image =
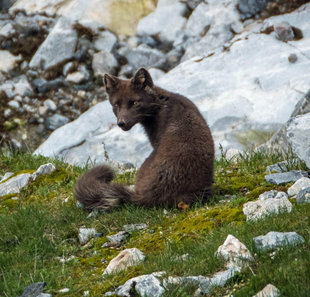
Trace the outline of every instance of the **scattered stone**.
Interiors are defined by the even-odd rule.
[[[32,175],[33,174],[23,173],[25,174],[20,174],[7,180],[0,184],[0,197],[10,194],[12,194],[19,193],[21,189],[27,185],[31,181]]]
[[[247,265],[249,261],[254,261],[254,258],[251,253],[246,246],[235,237],[234,236],[229,234],[226,239],[224,243],[218,249],[216,253],[216,256],[220,257],[219,256],[224,258],[227,262],[227,266],[230,267],[234,265],[243,266]]]
[[[187,12],[186,4],[181,3],[177,1],[159,1],[156,10],[141,20],[140,21],[137,28],[137,35],[141,36],[145,35],[156,36],[161,42],[166,43],[173,43],[178,36],[180,34],[186,23],[186,19],[184,16]]]
[[[305,162],[308,168],[310,169],[310,148],[309,144],[310,134],[310,112],[297,116],[290,121],[287,128],[287,136],[289,141],[292,146],[293,151],[301,160]]]
[[[296,202],[299,204],[303,204],[310,203],[310,187],[308,187],[304,189],[299,192],[296,197]]]
[[[43,165],[42,165],[33,173],[32,178],[34,181],[38,176],[50,174],[56,170],[56,168],[52,163],[48,163]]]
[[[133,249],[126,249],[122,251],[119,255],[112,259],[103,274],[111,274],[119,272],[126,269],[128,267],[137,265],[142,262],[145,258],[145,256],[140,250],[136,248],[131,248]]]
[[[294,40],[294,32],[291,26],[288,22],[281,22],[274,24],[274,30],[276,38],[282,41],[289,41]]]
[[[144,223],[141,223],[137,224],[132,224],[124,225],[123,228],[125,231],[130,233],[133,232],[142,230],[146,230],[148,227],[148,225]]]
[[[62,293],[67,293],[71,290],[68,288],[64,288],[62,289],[61,289],[57,292]]]
[[[7,72],[13,70],[17,63],[22,58],[19,56],[17,57],[13,55],[8,51],[0,50],[0,71]]]
[[[266,287],[255,295],[252,297],[280,297],[281,295],[279,289],[272,285],[273,284],[268,284]]]
[[[270,174],[265,176],[265,181],[268,183],[270,183],[278,185],[284,185],[291,182],[295,182],[299,179],[303,177],[307,177],[308,175],[309,174],[305,171],[299,170],[294,170],[287,172]]]
[[[48,36],[39,48],[35,54],[32,58],[29,64],[30,68],[42,68],[45,70],[61,65],[65,63],[69,60],[73,58],[78,38],[77,33],[72,27],[72,21],[64,17],[61,17],[56,24]]]
[[[266,171],[267,172],[279,172],[277,173],[285,172],[289,171],[289,167],[293,165],[298,165],[299,161],[298,159],[289,159],[291,160],[287,160],[280,162],[267,166]]]
[[[46,285],[46,283],[44,282],[38,282],[30,285],[25,288],[21,296],[19,297],[36,297],[40,294],[43,293],[43,290]]]
[[[299,244],[303,244],[305,241],[303,237],[299,235],[295,232],[277,232],[271,231],[264,235],[253,238],[254,241],[257,249],[261,251],[264,251],[273,249],[286,246],[294,246]]]
[[[125,231],[122,231],[114,235],[107,236],[107,239],[112,243],[120,243],[120,244],[126,241],[126,240],[129,236],[129,233]]]
[[[66,124],[70,121],[67,117],[59,114],[53,114],[55,115],[46,118],[45,125],[47,129],[52,131]]]
[[[57,107],[54,101],[50,99],[46,99],[48,100],[45,100],[43,104],[44,104],[44,106],[47,110],[48,111],[53,111],[53,112],[57,110]]]
[[[227,270],[218,272],[209,280],[205,280],[201,282],[200,281],[199,288],[195,291],[195,296],[203,295],[204,294],[209,294],[214,287],[224,287],[227,281],[232,278],[237,274],[235,273],[241,272],[241,268],[237,266],[232,266],[234,267],[231,267]]]
[[[96,231],[94,228],[89,228],[81,227],[79,230],[79,234],[78,236],[80,244],[83,245],[87,243],[91,238],[95,237]]]
[[[305,189],[309,187],[310,187],[310,178],[304,177],[303,177],[299,179],[287,190],[289,196],[293,196],[298,194],[300,191]]]
[[[284,192],[272,190],[271,191],[267,191],[259,195],[258,201],[259,200],[274,199],[288,198],[288,195]]]
[[[243,212],[245,215],[248,221],[261,219],[269,215],[273,214],[277,214],[280,212],[291,212],[292,210],[292,205],[288,199],[289,198],[284,197],[280,198],[271,198],[263,200],[259,200],[255,202],[249,202],[243,205]]]
[[[131,292],[136,292],[140,295],[138,296],[149,297],[159,297],[163,295],[165,291],[165,290],[161,285],[160,281],[156,278],[157,274],[153,273],[148,275],[143,275],[133,278],[129,280],[123,285],[119,287],[113,292],[109,292],[104,295],[107,296],[115,296],[113,295],[129,297],[132,296]]]
[[[85,72],[77,71],[76,72],[70,73],[66,78],[67,81],[77,84],[79,84],[86,81],[89,77],[89,72],[88,75]]]
[[[94,48],[98,51],[104,51],[111,52],[115,47],[117,43],[117,38],[114,34],[109,31],[102,31],[104,32],[100,32],[98,36],[94,39]]]
[[[42,293],[36,296],[37,297],[52,297],[52,295],[47,293]]]
[[[118,63],[113,54],[105,50],[103,50],[93,55],[92,66],[93,72],[94,70],[95,75],[103,75],[106,73],[115,74],[118,66]]]
[[[288,58],[288,61],[291,63],[295,63],[296,62],[298,58],[296,54],[290,54]]]
[[[241,13],[243,18],[249,18],[255,15],[261,11],[266,7],[266,4],[271,0],[239,0],[238,7]]]

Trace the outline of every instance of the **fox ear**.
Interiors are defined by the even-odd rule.
[[[133,77],[131,81],[132,85],[136,87],[137,88],[143,89],[148,86],[149,87],[153,87],[153,81],[150,74],[149,73],[145,68],[140,68],[136,73],[134,77]]]
[[[117,77],[106,74],[105,74],[103,79],[104,85],[106,89],[106,90],[109,94],[117,85],[119,81],[119,79]]]

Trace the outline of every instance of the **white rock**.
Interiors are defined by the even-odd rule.
[[[1,50],[0,51],[0,71],[7,72],[11,71],[15,66],[16,66],[17,62],[21,60],[21,56],[16,56],[12,55],[9,51]]]
[[[102,75],[102,77],[105,73],[109,73],[113,74],[115,73],[115,69],[118,67],[118,63],[114,56],[109,52],[105,50],[103,50],[93,55],[92,66],[93,70],[95,73],[95,75]]]
[[[187,10],[186,5],[177,1],[172,1],[168,2],[163,1],[159,2],[156,10],[141,20],[140,21],[137,28],[137,35],[145,35],[157,36],[162,42],[174,42],[181,33],[182,29],[185,27],[186,21],[185,17],[183,16]]]
[[[306,113],[306,114],[298,116],[291,121],[287,128],[287,136],[292,146],[294,152],[299,158],[305,162],[308,168],[310,168],[310,146],[308,145],[310,140],[310,113]]]
[[[78,84],[83,82],[84,81],[88,79],[87,75],[85,75],[85,73],[78,71],[71,73],[67,75],[66,80],[70,82]]]
[[[113,50],[116,45],[117,41],[117,37],[112,33],[108,31],[102,31],[104,32],[100,32],[98,36],[94,38],[94,47],[97,51],[101,51],[104,50],[110,52]]]
[[[109,292],[104,295],[106,296],[110,296],[115,295],[129,297],[131,296],[131,291],[134,290],[139,293],[140,296],[147,297],[160,297],[165,291],[160,282],[156,277],[157,273],[156,272],[148,275],[143,275],[133,278],[129,280],[123,285],[119,287],[113,292]]]
[[[280,212],[291,212],[292,210],[292,205],[289,200],[285,197],[284,198],[276,199],[273,198],[264,200],[259,200],[255,202],[249,202],[243,205],[243,212],[245,215],[248,221],[261,219],[269,215],[273,214],[277,214]]]
[[[297,195],[300,191],[306,188],[310,187],[310,179],[305,177],[302,177],[293,184],[288,190],[288,195],[291,196]]]
[[[52,111],[56,111],[57,109],[57,107],[54,101],[50,99],[46,99],[48,100],[45,100],[43,104],[44,104],[44,107],[48,110]]]
[[[78,236],[80,244],[83,245],[87,243],[91,238],[95,236],[96,232],[97,231],[93,228],[89,228],[81,227],[79,230],[79,234]]]
[[[70,291],[70,289],[68,288],[65,288],[61,289],[57,292],[62,293],[66,293]]]
[[[19,102],[15,101],[16,100],[12,100],[8,102],[8,106],[16,110],[17,110],[21,107],[20,106]]]
[[[304,238],[296,233],[297,232],[277,232],[271,231],[264,235],[253,238],[254,241],[257,249],[263,251],[286,246],[302,244],[305,242]]]
[[[216,253],[217,256],[221,256],[222,257],[228,262],[228,266],[231,266],[232,264],[241,266],[246,265],[247,265],[249,261],[254,261],[254,258],[251,253],[246,246],[235,237],[234,236],[229,234],[226,239],[224,243],[218,249]]]
[[[52,163],[48,163],[43,165],[42,165],[33,173],[32,178],[34,181],[38,176],[50,174],[56,170],[56,168]]]
[[[0,183],[11,177],[14,173],[12,172],[6,172],[2,178],[1,177]]]
[[[271,199],[275,199],[288,198],[288,196],[285,192],[272,190],[271,191],[267,191],[259,195],[258,199],[261,200]]]
[[[30,181],[32,177],[32,174],[24,173],[23,173],[9,179],[8,180],[1,183],[0,184],[0,197],[10,194],[19,193],[21,189],[27,185]]]
[[[281,297],[280,290],[271,284],[268,284],[266,287],[255,295],[252,297]]]
[[[112,259],[103,274],[110,274],[119,272],[126,269],[126,268],[131,266],[135,266],[142,262],[145,258],[145,256],[139,249],[135,248],[130,248],[132,249],[126,249],[119,253],[116,257]]]

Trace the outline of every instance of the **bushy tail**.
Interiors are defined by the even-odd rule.
[[[79,178],[75,187],[74,194],[75,198],[87,209],[110,209],[117,206],[126,201],[130,201],[133,193],[127,188],[122,185],[109,183],[114,179],[114,173],[112,169],[108,166],[104,165],[100,165],[91,169]]]

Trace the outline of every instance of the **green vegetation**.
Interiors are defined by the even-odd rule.
[[[223,261],[214,257],[215,250],[224,242],[228,234],[232,234],[245,244],[255,256],[256,261],[230,281],[224,288],[213,289],[212,296],[225,296],[233,292],[235,297],[252,296],[270,282],[280,289],[282,296],[308,296],[310,289],[310,205],[294,205],[292,213],[273,216],[258,222],[246,222],[242,209],[244,203],[256,199],[260,193],[270,189],[287,190],[289,185],[279,187],[267,184],[264,180],[266,166],[283,160],[283,156],[275,154],[254,153],[250,152],[231,160],[223,157],[216,161],[214,195],[207,205],[199,202],[188,210],[181,212],[176,209],[169,209],[167,214],[162,208],[144,208],[131,205],[125,205],[109,213],[101,213],[97,217],[87,218],[88,213],[77,207],[73,197],[73,187],[80,174],[86,170],[53,160],[42,157],[16,153],[1,154],[0,163],[0,174],[7,172],[31,172],[47,162],[53,162],[57,169],[52,175],[39,177],[18,195],[8,195],[0,198],[0,296],[19,296],[27,285],[36,282],[45,281],[47,285],[46,291],[55,296],[83,296],[83,291],[89,291],[90,296],[101,296],[106,292],[114,289],[132,277],[157,271],[164,271],[170,276],[202,275],[207,276],[224,269]],[[269,252],[256,252],[252,238],[269,231],[296,231],[306,239],[306,244],[297,247],[280,249],[272,259]],[[109,261],[123,249],[137,247],[148,256],[142,264],[119,274],[103,277],[102,274]],[[143,223],[149,224],[147,230],[133,232],[121,248],[105,248],[101,246],[107,241],[106,236],[121,231],[124,224]],[[80,246],[78,239],[78,231],[81,226],[92,227],[102,233],[104,237],[94,238],[84,246]],[[193,296],[194,287],[179,288],[171,286],[165,293],[165,297],[182,297]],[[135,171],[117,174],[117,181],[127,184],[133,184]],[[291,168],[306,169],[303,163],[293,163]],[[74,256],[72,260],[62,264],[57,257],[68,258]],[[61,288],[70,288],[69,293],[57,293]],[[182,260],[180,256],[188,253],[188,260]]]

